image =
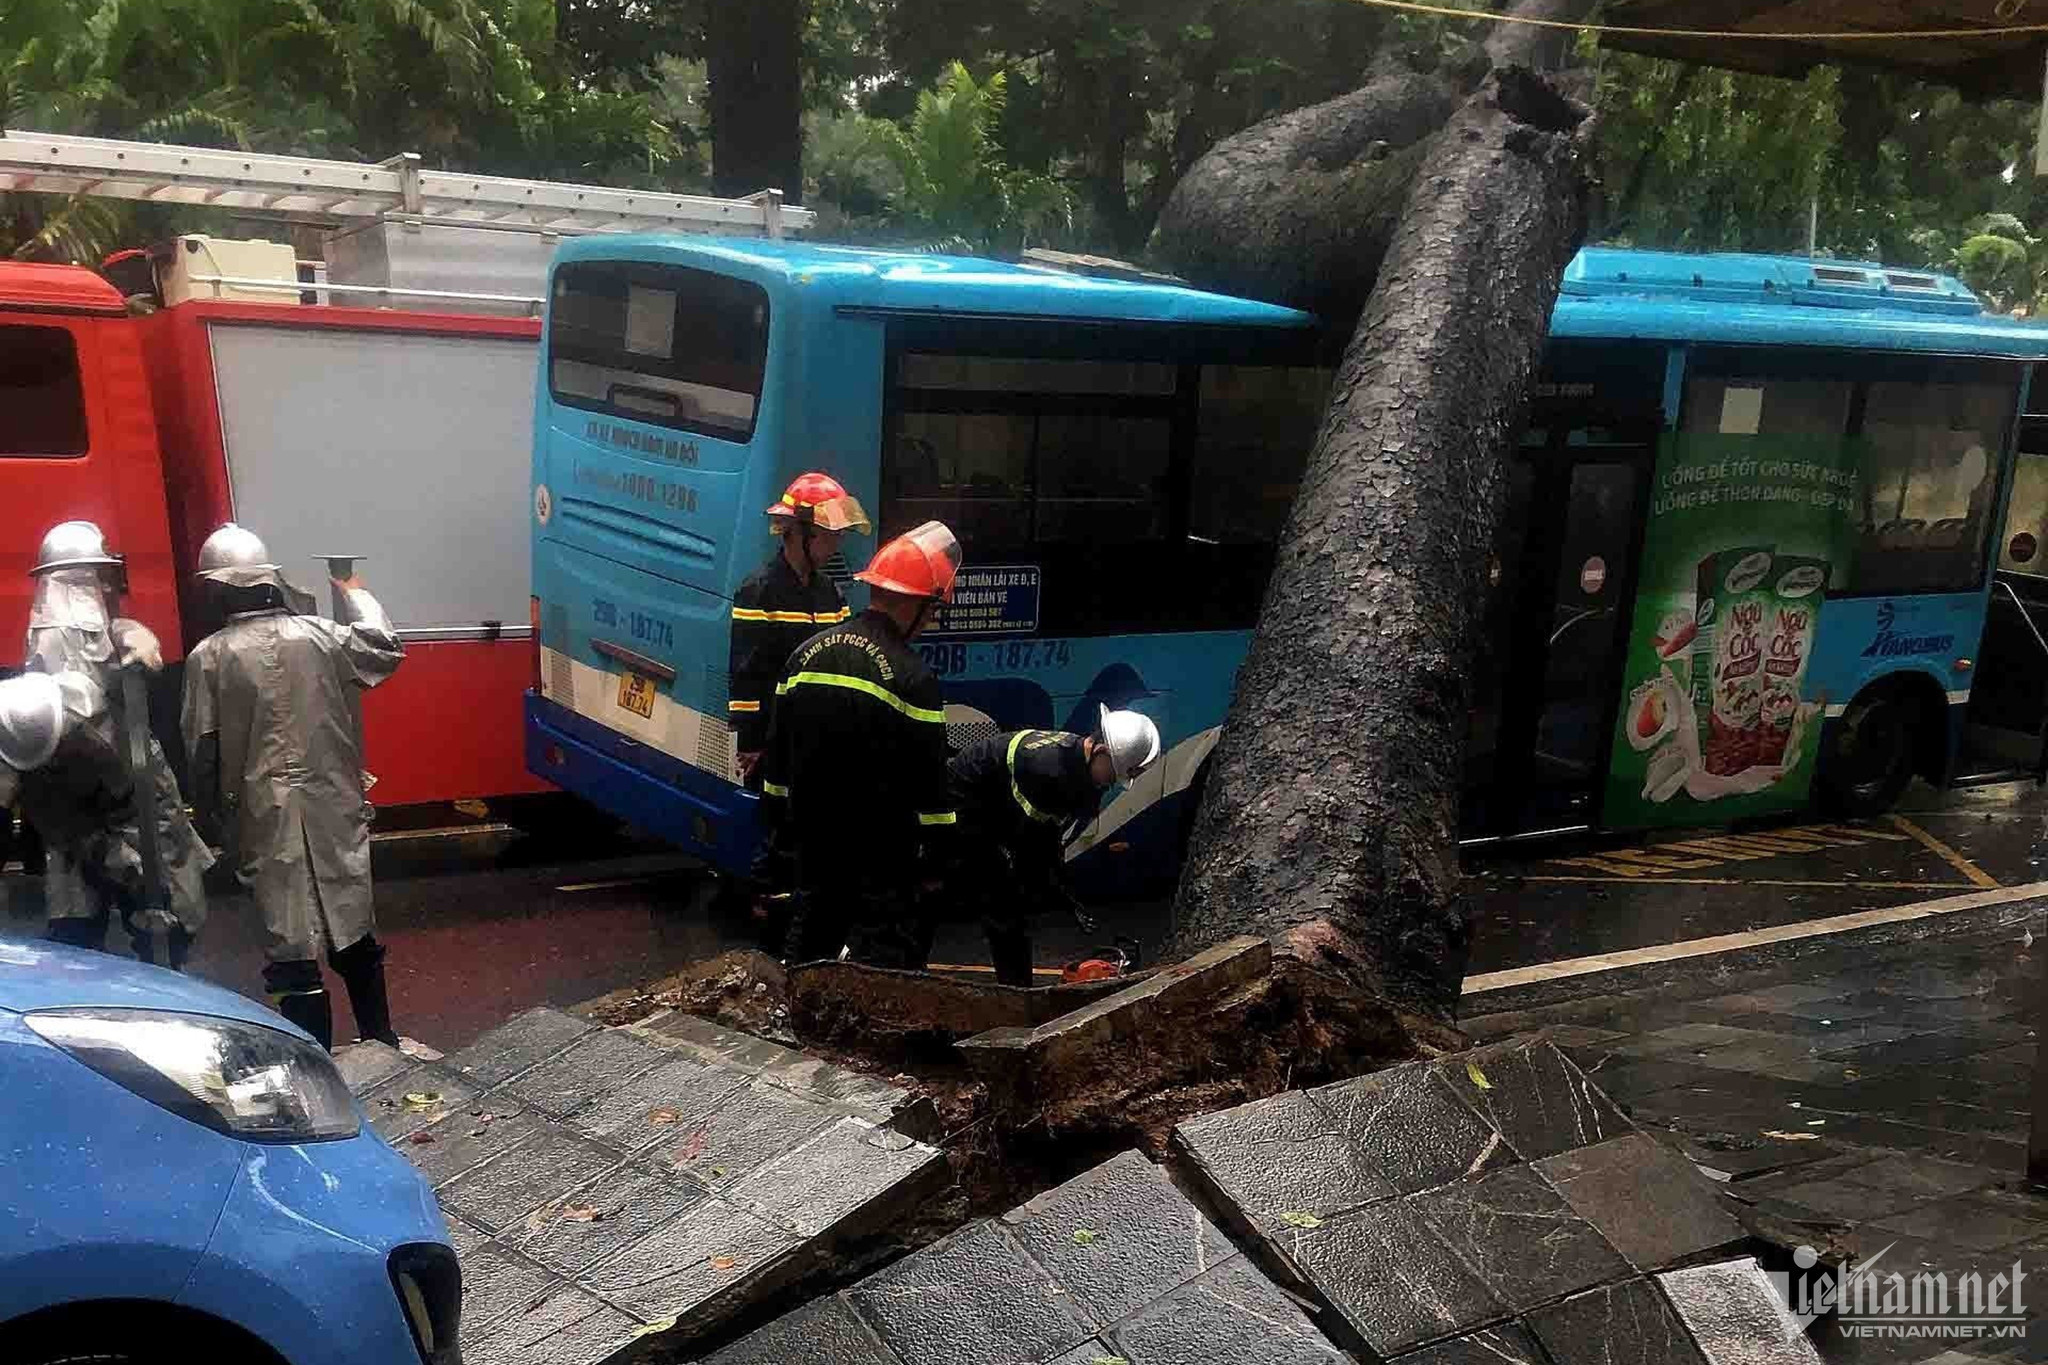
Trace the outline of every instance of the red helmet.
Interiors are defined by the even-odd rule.
[[[867,567],[853,577],[872,586],[911,597],[932,598],[950,602],[962,555],[960,543],[942,522],[929,521],[881,545]]]
[[[798,524],[811,524],[822,530],[872,532],[871,522],[858,501],[836,480],[824,473],[814,471],[801,474],[788,485],[779,502],[765,509],[770,518],[787,518]]]

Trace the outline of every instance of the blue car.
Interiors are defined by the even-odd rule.
[[[423,1177],[369,1128],[330,1058],[306,1035],[269,1010],[220,988],[129,960],[37,942],[0,939],[0,1361],[20,1365],[70,1361],[218,1361],[260,1365],[457,1365],[460,1275],[443,1218]]]

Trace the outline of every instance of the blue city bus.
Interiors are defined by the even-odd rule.
[[[1140,708],[1160,724],[1168,756],[1134,787],[1116,792],[1068,847],[1083,883],[1108,892],[1170,877],[1343,343],[1302,313],[1144,278],[1102,278],[1035,266],[789,242],[615,235],[565,243],[553,271],[536,408],[533,497],[535,671],[526,711],[526,761],[536,774],[724,868],[744,868],[757,839],[756,798],[737,786],[725,678],[733,590],[772,550],[763,512],[795,473],[820,468],[841,479],[878,520],[876,539],[847,538],[855,568],[881,539],[934,517],[958,532],[968,555],[955,601],[917,646],[941,679],[955,743],[999,728],[1088,728],[1098,704]],[[1491,571],[1499,585],[1478,663],[1463,815],[1472,840],[1571,829],[1713,822],[1821,799],[1850,811],[1880,810],[1915,774],[1940,782],[2042,771],[2042,697],[2048,687],[2048,420],[2026,416],[2030,362],[2048,356],[2048,331],[1988,316],[1958,281],[1876,265],[1587,249],[1569,267],[1526,430],[1511,463],[1506,524]],[[1716,547],[1658,626],[1644,563],[1671,559],[1649,530],[1704,498],[1694,480],[1758,470],[1812,484],[1809,505],[1743,515],[1744,525],[1784,524],[1774,543]],[[1775,651],[1744,692],[1741,623],[1768,610]],[[1727,496],[1795,501],[1810,496],[1766,486]],[[1633,650],[1657,676],[1628,677]]]

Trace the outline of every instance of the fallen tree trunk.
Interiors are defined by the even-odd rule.
[[[1191,953],[1241,933],[1261,933],[1306,967],[1419,1014],[1448,1020],[1457,1002],[1468,942],[1455,840],[1472,662],[1504,487],[1503,452],[1519,424],[1563,270],[1584,231],[1586,110],[1526,67],[1495,68],[1428,144],[1347,354],[1284,534],[1258,628],[1209,774],[1175,905],[1175,953]]]
[[[1433,138],[1492,68],[1515,65],[1548,71],[1562,63],[1568,33],[1505,23],[1461,57],[1420,65],[1411,57],[1393,56],[1375,65],[1359,90],[1263,121],[1219,143],[1195,162],[1173,189],[1155,226],[1147,251],[1153,261],[1205,288],[1286,304],[1315,313],[1340,332],[1349,331],[1362,311]],[[1590,7],[1590,0],[1522,0],[1510,12],[1524,18],[1571,19]]]

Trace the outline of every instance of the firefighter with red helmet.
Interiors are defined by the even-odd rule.
[[[766,513],[778,546],[766,563],[739,586],[733,597],[728,710],[742,776],[758,790],[757,768],[766,746],[775,703],[774,691],[792,651],[821,628],[845,622],[850,613],[837,585],[823,572],[847,531],[869,533],[872,525],[859,502],[834,479],[819,471],[800,474]]]
[[[947,779],[947,729],[939,683],[909,643],[929,624],[941,603],[950,600],[962,556],[958,540],[944,524],[931,520],[886,543],[856,578],[871,588],[871,605],[856,618],[814,634],[791,655],[778,689],[773,733],[763,790],[787,803],[786,832],[794,854],[798,895],[787,943],[793,963],[846,955],[872,965],[921,970],[929,954],[931,932],[921,896],[936,861],[927,856],[955,823]]]
[[[871,533],[871,524],[861,504],[828,474],[815,471],[800,474],[765,512],[777,548],[764,564],[736,589],[733,600],[730,648],[728,713],[741,781],[751,790],[761,790],[761,759],[767,746],[775,705],[775,688],[793,651],[821,628],[845,622],[851,614],[837,585],[823,572],[847,532]],[[723,880],[716,905],[720,913],[738,915],[760,893],[785,891],[789,879],[779,833],[781,803],[769,801],[762,806],[763,837],[748,879]],[[772,937],[777,929],[765,905],[758,910]]]

